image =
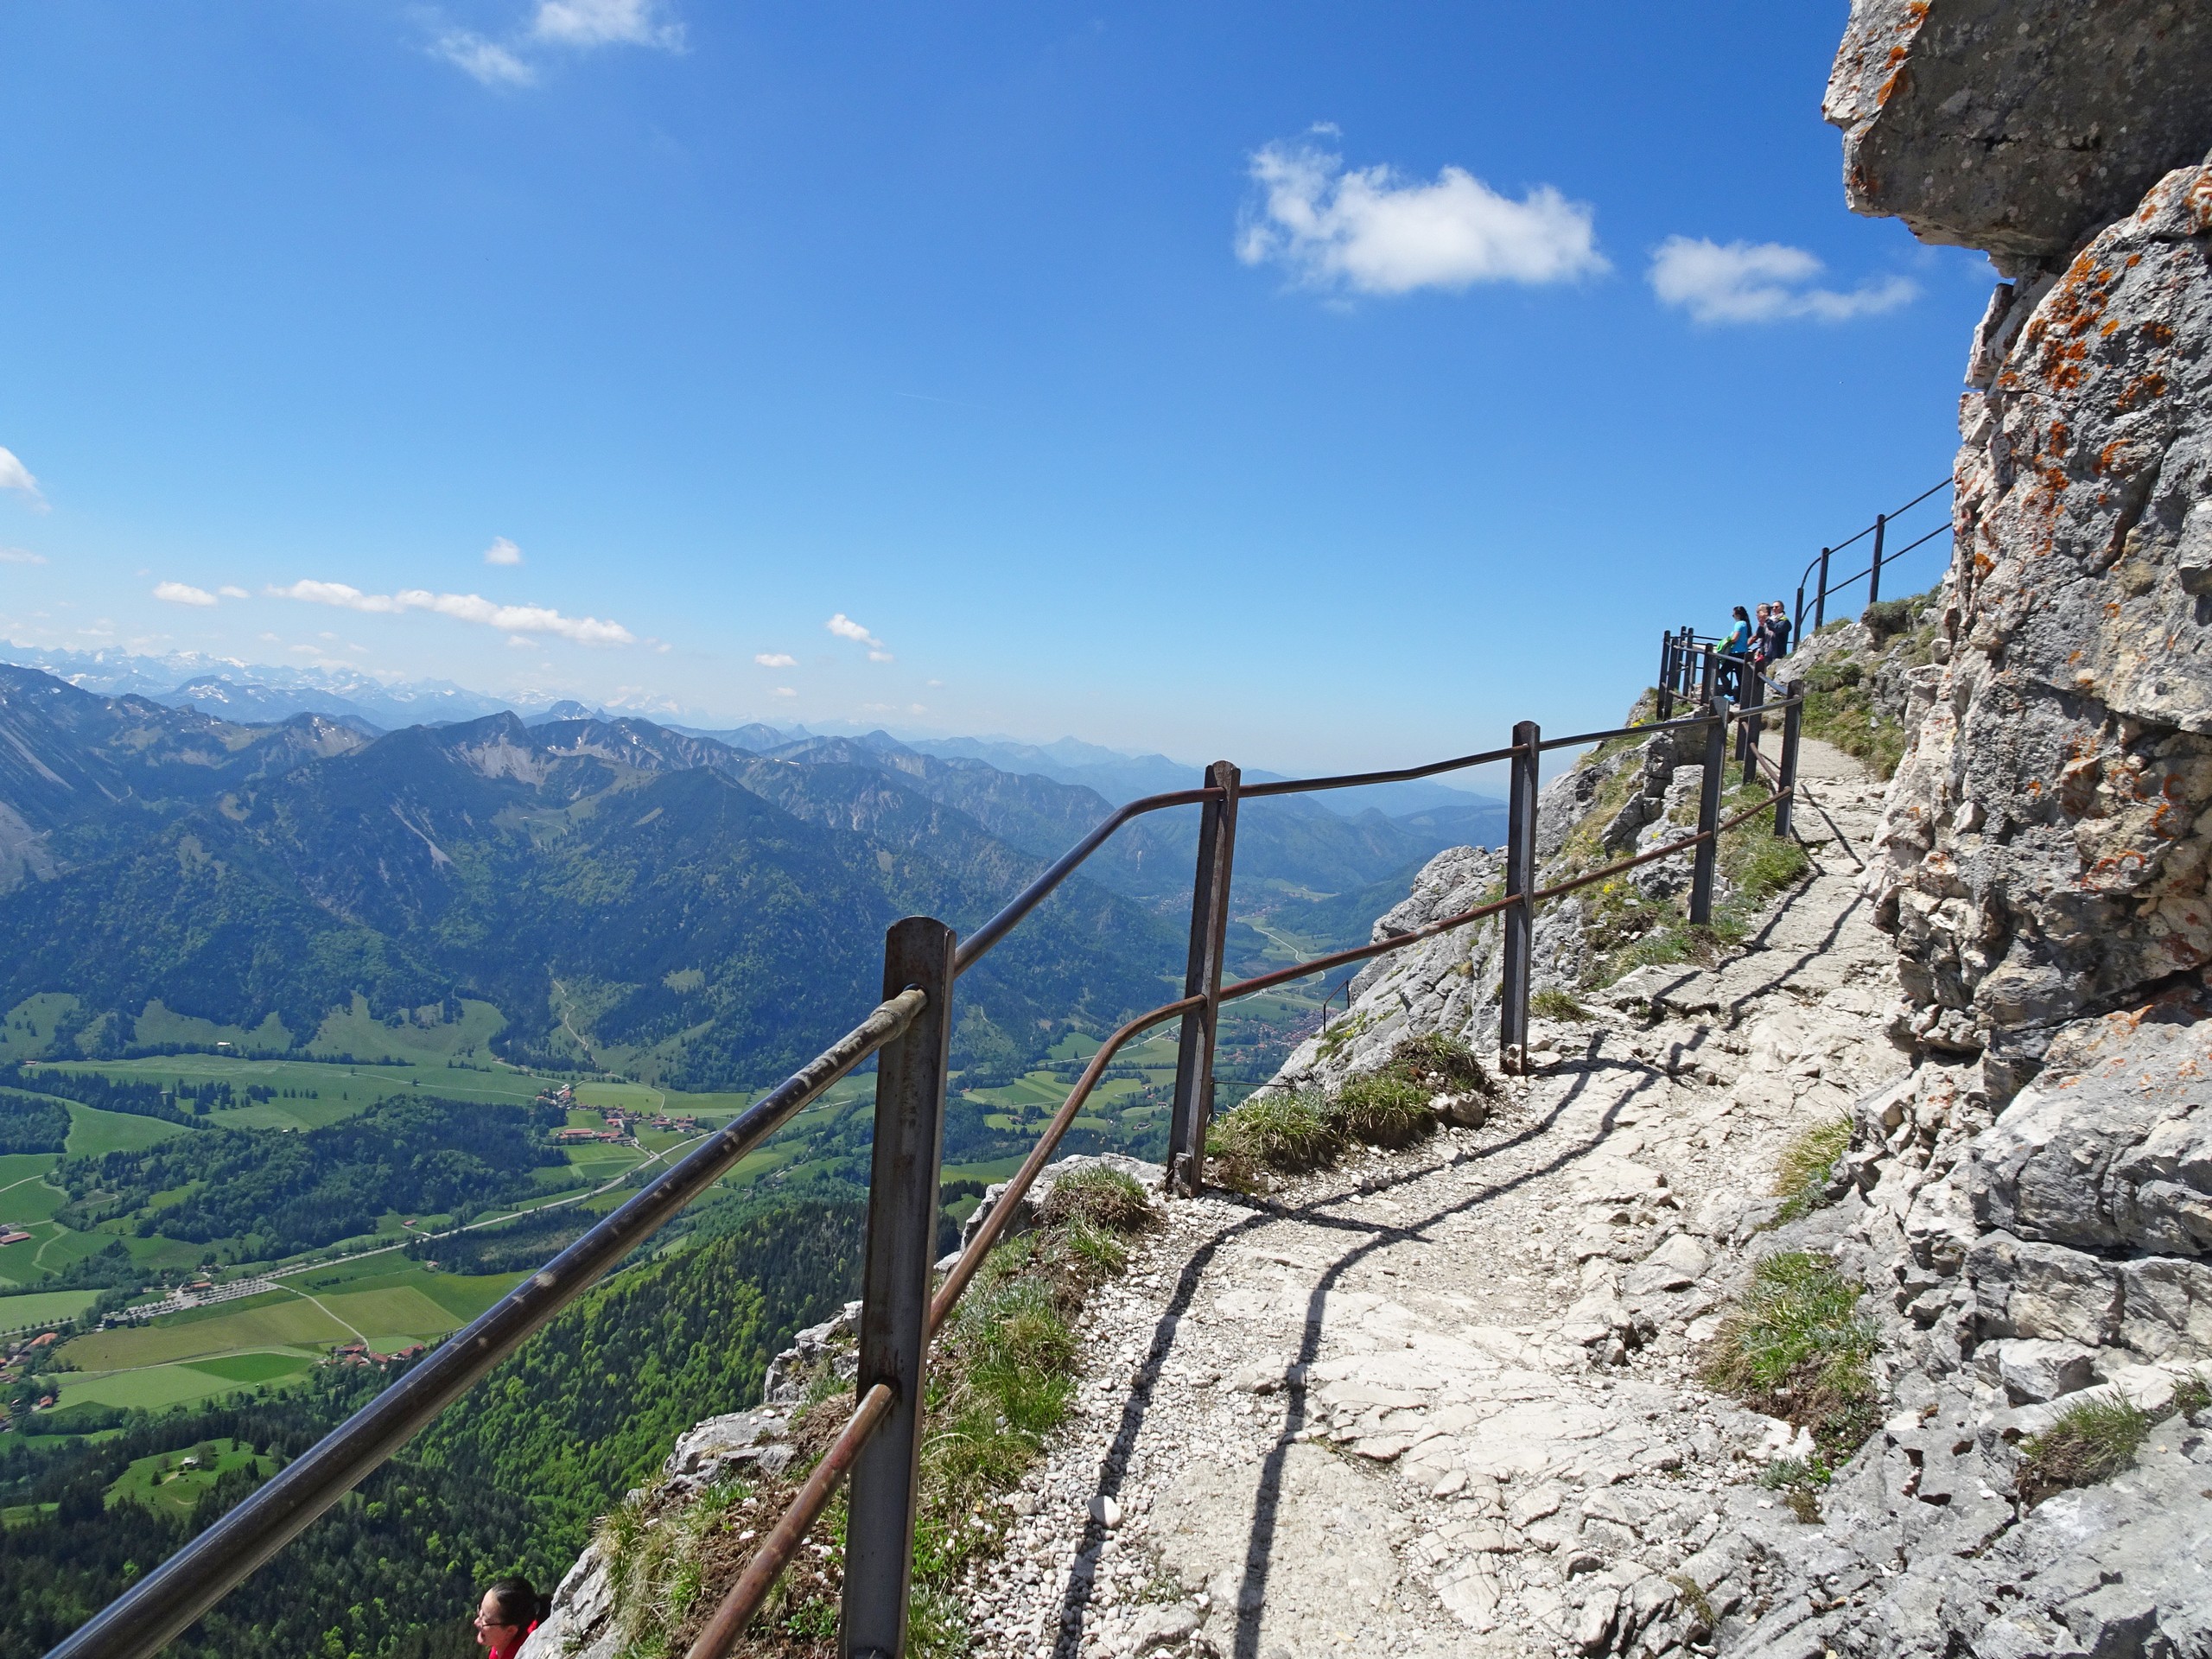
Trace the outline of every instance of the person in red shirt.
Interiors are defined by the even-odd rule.
[[[474,1619],[478,1643],[488,1650],[489,1659],[512,1659],[549,1610],[527,1578],[512,1577],[499,1580],[486,1591]]]

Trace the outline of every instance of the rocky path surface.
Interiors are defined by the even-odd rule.
[[[1700,1388],[1692,1356],[1747,1268],[1742,1247],[1774,1208],[1767,1195],[1782,1146],[1906,1069],[1883,1032],[1895,993],[1891,944],[1869,925],[1859,879],[1880,793],[1848,758],[1808,741],[1802,773],[1816,802],[1798,817],[1816,868],[1738,954],[1712,969],[1643,969],[1611,988],[1590,1023],[1539,1027],[1535,1067],[1481,1130],[1452,1129],[1408,1153],[1376,1154],[1257,1202],[1221,1195],[1171,1207],[1166,1226],[1090,1314],[1078,1410],[1013,1503],[1020,1515],[1006,1552],[969,1590],[977,1653],[1036,1659],[1209,1651],[1241,1659],[1314,1659],[1324,1655],[1656,1654],[1763,1608],[1742,1535],[1792,1524],[1755,1480],[1761,1464],[1791,1447],[1790,1431]]]

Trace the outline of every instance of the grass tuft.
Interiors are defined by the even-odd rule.
[[[1756,1264],[1751,1286],[1737,1308],[1724,1319],[1700,1371],[1708,1384],[1760,1410],[1811,1431],[1826,1469],[1838,1466],[1855,1452],[1878,1422],[1878,1402],[1869,1364],[1877,1344],[1876,1328],[1857,1308],[1863,1288],[1843,1276],[1824,1254],[1800,1251],[1770,1255]]]
[[[1486,1096],[1495,1093],[1495,1083],[1467,1043],[1436,1032],[1402,1039],[1394,1048],[1383,1071],[1417,1084],[1429,1094],[1471,1092]]]
[[[1265,1171],[1294,1173],[1324,1167],[1334,1162],[1343,1150],[1343,1128],[1326,1110],[1326,1102],[1319,1091],[1267,1091],[1258,1093],[1215,1122],[1207,1147],[1224,1185],[1249,1192]]]
[[[1586,1021],[1592,1018],[1589,1009],[1569,991],[1557,987],[1546,987],[1534,992],[1530,998],[1530,1012],[1538,1017],[1564,1023]]]
[[[1078,1223],[1108,1233],[1132,1235],[1154,1228],[1160,1223],[1147,1194],[1136,1180],[1126,1173],[1102,1165],[1093,1165],[1057,1178],[1039,1207],[1040,1219],[1047,1225]]]
[[[1849,1147],[1854,1128],[1849,1116],[1840,1116],[1809,1126],[1786,1146],[1780,1160],[1774,1192],[1786,1201],[1777,1220],[1783,1223],[1797,1220],[1829,1203],[1827,1190],[1837,1161]]]
[[[2192,1372],[2177,1384],[2171,1400],[2172,1410],[2185,1417],[2191,1417],[2212,1406],[2212,1383],[2209,1383],[2201,1373]]]
[[[2110,1396],[2082,1402],[2060,1415],[2046,1431],[2023,1441],[2016,1481],[2022,1501],[2031,1507],[2061,1491],[2100,1483],[2127,1468],[2158,1418],[2122,1399]]]
[[[1409,1145],[1433,1132],[1438,1119],[1429,1103],[1431,1093],[1416,1083],[1385,1071],[1354,1077],[1345,1082],[1325,1111],[1338,1127],[1340,1141],[1346,1137],[1371,1146],[1395,1148]]]

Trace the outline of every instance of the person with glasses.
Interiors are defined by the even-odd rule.
[[[550,1609],[526,1578],[511,1577],[499,1580],[485,1592],[474,1619],[478,1643],[487,1650],[490,1659],[512,1659]]]

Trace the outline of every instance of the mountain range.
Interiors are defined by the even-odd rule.
[[[764,726],[709,735],[556,706],[527,720],[512,710],[379,733],[369,720],[316,710],[248,719],[138,695],[100,696],[34,669],[0,667],[0,1009],[42,995],[68,1000],[54,1051],[115,1055],[148,1046],[149,1016],[202,1022],[254,1052],[294,1051],[358,998],[386,1020],[450,1021],[469,1000],[491,1004],[506,1022],[494,1046],[509,1059],[608,1068],[690,1089],[759,1085],[816,1050],[874,1000],[879,936],[897,915],[923,911],[969,930],[1111,809],[1098,790],[870,735],[793,737]],[[1171,993],[1179,980],[1197,812],[1187,808],[1133,823],[963,983],[957,1040],[965,1060],[1002,1064],[1030,1058],[1072,1028],[1096,1030]],[[1240,823],[1237,884],[1246,906],[1313,901],[1399,875],[1468,830],[1485,804],[1345,817],[1295,797],[1249,802]]]

